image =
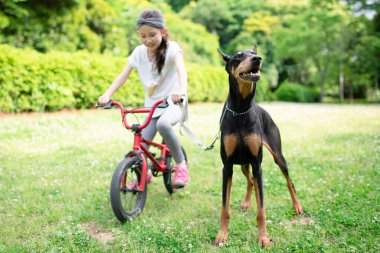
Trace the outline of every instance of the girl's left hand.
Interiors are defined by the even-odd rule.
[[[179,103],[183,102],[180,100],[187,95],[186,94],[179,92],[173,92],[171,95],[172,101],[175,103]]]

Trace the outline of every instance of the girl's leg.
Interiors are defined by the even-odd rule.
[[[177,106],[172,106],[174,107],[167,108],[165,112],[159,118],[156,125],[157,129],[162,136],[165,142],[171,151],[173,157],[177,165],[175,169],[175,174],[171,184],[174,187],[182,187],[187,185],[189,180],[187,164],[178,139],[172,127],[174,124],[178,123],[181,115],[180,108]]]
[[[181,149],[181,145],[176,134],[173,129],[174,125],[179,122],[181,116],[181,112],[179,106],[172,106],[167,108],[163,114],[159,118],[156,125],[158,131],[171,151],[173,157],[177,164],[178,165],[184,165],[186,164],[184,155]]]
[[[157,128],[156,126],[158,118],[157,116],[156,118],[152,118],[150,122],[147,127],[142,130],[142,137],[145,139],[150,141],[153,140],[157,132]],[[143,144],[145,148],[149,149],[149,146],[145,144]]]

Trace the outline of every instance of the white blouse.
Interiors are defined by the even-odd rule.
[[[138,71],[139,77],[141,82],[145,89],[145,106],[150,107],[157,101],[165,98],[169,96],[172,92],[180,90],[179,80],[175,65],[175,58],[178,53],[182,53],[182,51],[177,43],[173,41],[169,41],[168,46],[166,51],[166,55],[165,62],[160,75],[158,71],[155,66],[155,61],[150,61],[148,57],[148,48],[144,45],[140,45],[136,47],[128,59],[129,64]],[[148,92],[150,86],[158,83],[159,84],[150,98]],[[162,114],[163,110],[157,109],[154,115],[156,117]]]

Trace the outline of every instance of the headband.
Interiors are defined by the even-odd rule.
[[[158,17],[154,17],[146,18],[140,17],[137,22],[137,27],[139,28],[143,25],[148,25],[157,28],[164,28],[165,26],[164,20],[162,18]]]

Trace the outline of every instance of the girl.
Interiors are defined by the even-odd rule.
[[[125,83],[133,69],[137,70],[141,81],[145,89],[145,106],[150,107],[160,99],[167,98],[172,100],[176,104],[170,103],[169,108],[157,108],[150,123],[142,132],[142,137],[148,140],[152,140],[158,131],[161,135],[168,146],[176,163],[175,174],[172,182],[172,186],[179,187],[187,185],[189,180],[188,173],[188,167],[178,139],[172,127],[174,125],[186,117],[187,107],[187,103],[181,104],[181,97],[186,96],[187,88],[187,75],[181,50],[177,43],[173,41],[168,41],[168,30],[165,26],[164,20],[160,11],[156,10],[147,10],[142,12],[137,22],[138,34],[140,38],[142,45],[137,46],[129,57],[127,65],[103,95],[99,97],[99,104],[104,105],[108,102],[113,94]],[[126,187],[131,188],[137,186],[137,179]],[[147,179],[149,184],[153,178],[149,170]]]

